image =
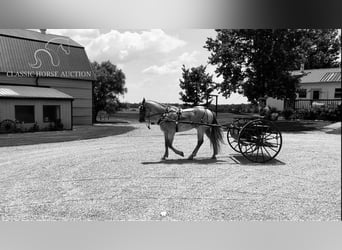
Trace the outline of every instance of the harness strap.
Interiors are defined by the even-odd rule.
[[[180,131],[179,130],[179,126],[178,128],[179,121],[181,117],[181,109],[178,109],[177,112],[176,129],[176,132]]]
[[[170,107],[167,107],[165,111],[162,115],[157,122],[158,126],[159,125],[163,122],[164,122],[165,119],[175,122],[176,126],[176,132],[180,131],[179,130],[179,125],[178,127],[179,121],[181,118],[182,111],[179,107],[177,111],[170,110]],[[177,118],[176,119],[172,119],[167,117],[169,113],[172,113],[170,112],[175,112],[177,116]]]

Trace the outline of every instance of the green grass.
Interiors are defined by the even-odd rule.
[[[134,127],[125,125],[121,126],[106,126],[104,125],[98,126],[74,126],[74,130],[54,131],[34,132],[26,133],[4,134],[0,134],[0,147],[14,146],[27,145],[31,145],[43,143],[49,143],[70,141],[79,140],[91,139],[117,135],[121,134],[126,133],[134,129]]]

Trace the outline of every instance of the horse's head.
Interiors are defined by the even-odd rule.
[[[145,102],[145,98],[143,98],[143,100],[140,106],[139,107],[139,122],[145,122],[146,110]]]

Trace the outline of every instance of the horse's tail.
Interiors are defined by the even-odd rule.
[[[210,141],[215,153],[217,153],[220,151],[220,147],[223,142],[223,134],[222,130],[220,126],[211,126],[210,129],[206,130],[206,134],[210,140]],[[212,124],[214,125],[218,125],[215,114],[213,114],[213,119]]]

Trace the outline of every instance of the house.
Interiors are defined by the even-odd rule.
[[[314,107],[336,108],[337,106],[341,104],[342,93],[341,88],[341,68],[327,68],[323,69],[311,69],[291,72],[295,75],[304,74],[300,79],[299,88],[300,90],[293,105],[295,109],[308,109]],[[277,110],[282,111],[284,108],[284,101],[272,98],[267,98],[267,105],[277,108]]]
[[[29,30],[9,29],[0,29],[0,122],[7,119],[18,122],[26,128],[36,124],[41,128],[50,126],[52,122],[60,121],[66,129],[71,129],[73,125],[88,125],[92,124],[92,85],[95,77],[86,53],[84,47],[68,37],[50,34],[46,33],[46,29],[39,32]]]

